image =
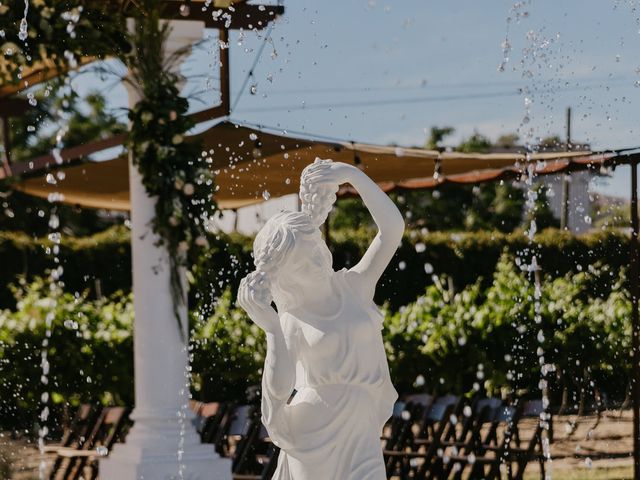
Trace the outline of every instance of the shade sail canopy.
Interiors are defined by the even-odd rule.
[[[516,153],[472,154],[344,142],[324,142],[273,133],[224,121],[194,137],[203,142],[205,153],[212,161],[211,165],[216,175],[214,198],[222,209],[241,207],[288,194],[298,193],[301,170],[318,156],[356,165],[386,190],[404,188],[414,182],[417,188],[429,188],[426,184],[418,187],[418,183],[441,182],[463,175],[485,175],[481,171],[506,172],[514,170],[514,163],[525,161],[525,155]],[[22,179],[13,184],[14,188],[26,193],[45,198],[52,194],[63,194],[65,202],[87,207],[120,210],[130,210],[127,160],[122,156],[112,160],[98,162],[66,156],[67,164],[57,165],[53,159],[35,159],[25,165],[38,165],[37,170],[22,169]],[[540,153],[533,155],[532,160],[545,160],[551,166],[561,159],[565,162],[586,162],[591,152],[577,152]]]
[[[459,174],[408,179],[398,182],[388,181],[379,183],[380,188],[388,193],[396,191],[434,189],[449,185],[472,185],[503,180],[512,180],[523,176],[527,172],[522,167],[513,165],[508,167],[477,170]],[[534,165],[534,171],[536,176],[564,174],[569,174],[573,172],[589,170],[595,172],[603,173],[603,169],[607,169],[619,165],[638,162],[638,154],[622,154],[611,152],[607,153],[587,154],[589,152],[575,152],[578,156],[567,158],[563,151],[552,155],[561,155],[550,160],[536,161]],[[357,192],[351,186],[345,185],[340,188],[339,196],[343,197],[356,196]]]

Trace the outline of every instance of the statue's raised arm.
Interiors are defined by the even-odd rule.
[[[301,197],[303,210],[309,210],[318,225],[324,221],[333,203],[338,186],[344,183],[349,183],[357,190],[378,228],[378,232],[360,261],[349,271],[356,273],[357,287],[367,298],[373,298],[377,282],[391,260],[400,243],[404,230],[404,221],[400,212],[388,196],[365,174],[360,169],[348,164],[317,159],[314,163],[305,168],[301,177]]]

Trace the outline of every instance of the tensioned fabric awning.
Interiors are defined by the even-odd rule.
[[[212,161],[211,165],[216,176],[213,197],[222,209],[237,208],[261,202],[266,199],[297,193],[301,170],[317,157],[355,164],[387,190],[394,188],[405,188],[413,182],[443,182],[461,175],[479,175],[481,171],[502,172],[513,170],[516,163],[526,161],[525,155],[516,153],[474,154],[345,142],[328,142],[287,136],[224,121],[195,136],[203,142],[206,154]],[[21,179],[13,184],[13,188],[29,194],[45,198],[54,193],[62,194],[66,203],[87,207],[120,210],[129,210],[128,162],[124,156],[105,161],[94,161],[68,156],[63,150],[62,155],[69,163],[58,166],[53,158],[35,159],[25,165],[35,165],[38,170],[22,169]],[[559,160],[588,163],[591,151],[535,153],[530,160],[551,165]],[[59,172],[64,172],[63,179],[58,180]],[[425,185],[415,188],[429,188]]]
[[[407,190],[419,190],[440,188],[449,185],[472,185],[503,180],[511,180],[520,178],[527,173],[523,164],[500,168],[492,168],[445,176],[436,176],[408,179],[398,182],[389,181],[378,184],[386,193]],[[550,160],[537,160],[533,165],[535,176],[556,175],[588,170],[599,173],[606,173],[607,169],[637,161],[637,154],[632,155],[613,152],[600,153],[576,152],[578,156],[567,158],[564,152],[554,153],[554,158]],[[357,192],[350,186],[345,185],[340,188],[338,196],[343,197],[357,196]]]

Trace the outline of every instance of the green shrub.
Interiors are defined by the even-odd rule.
[[[481,388],[492,394],[499,394],[503,391],[539,395],[542,364],[545,371],[551,397],[557,406],[565,390],[570,400],[605,392],[611,400],[622,400],[630,379],[630,302],[622,271],[614,274],[607,266],[593,266],[578,274],[569,273],[559,278],[543,277],[538,320],[535,313],[533,284],[510,255],[502,255],[489,287],[483,291],[480,280],[453,295],[439,280],[414,302],[386,318],[385,340],[393,377],[400,391],[418,390],[465,392]],[[593,295],[594,285],[608,283],[608,292]]]
[[[95,301],[88,300],[85,295],[76,295],[49,288],[41,279],[15,289],[17,310],[0,312],[0,394],[0,421],[4,427],[31,428],[41,408],[41,395],[47,391],[50,400],[49,404],[55,419],[57,411],[86,402],[133,404],[132,324],[133,312],[130,296],[121,294]],[[49,369],[45,384],[42,378],[43,365]],[[41,355],[46,344],[46,361]]]
[[[234,306],[230,290],[227,289],[216,303],[213,314],[205,319],[196,320],[192,336],[192,366],[194,395],[204,400],[239,400],[244,398],[247,387],[260,383],[262,367],[266,351],[265,339],[262,330],[249,319],[243,310]]]

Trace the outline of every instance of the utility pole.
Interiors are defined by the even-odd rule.
[[[562,198],[560,226],[562,230],[569,229],[569,207],[570,181],[569,174],[563,174],[562,183]],[[571,107],[567,107],[566,112],[566,136],[565,151],[571,151]]]

